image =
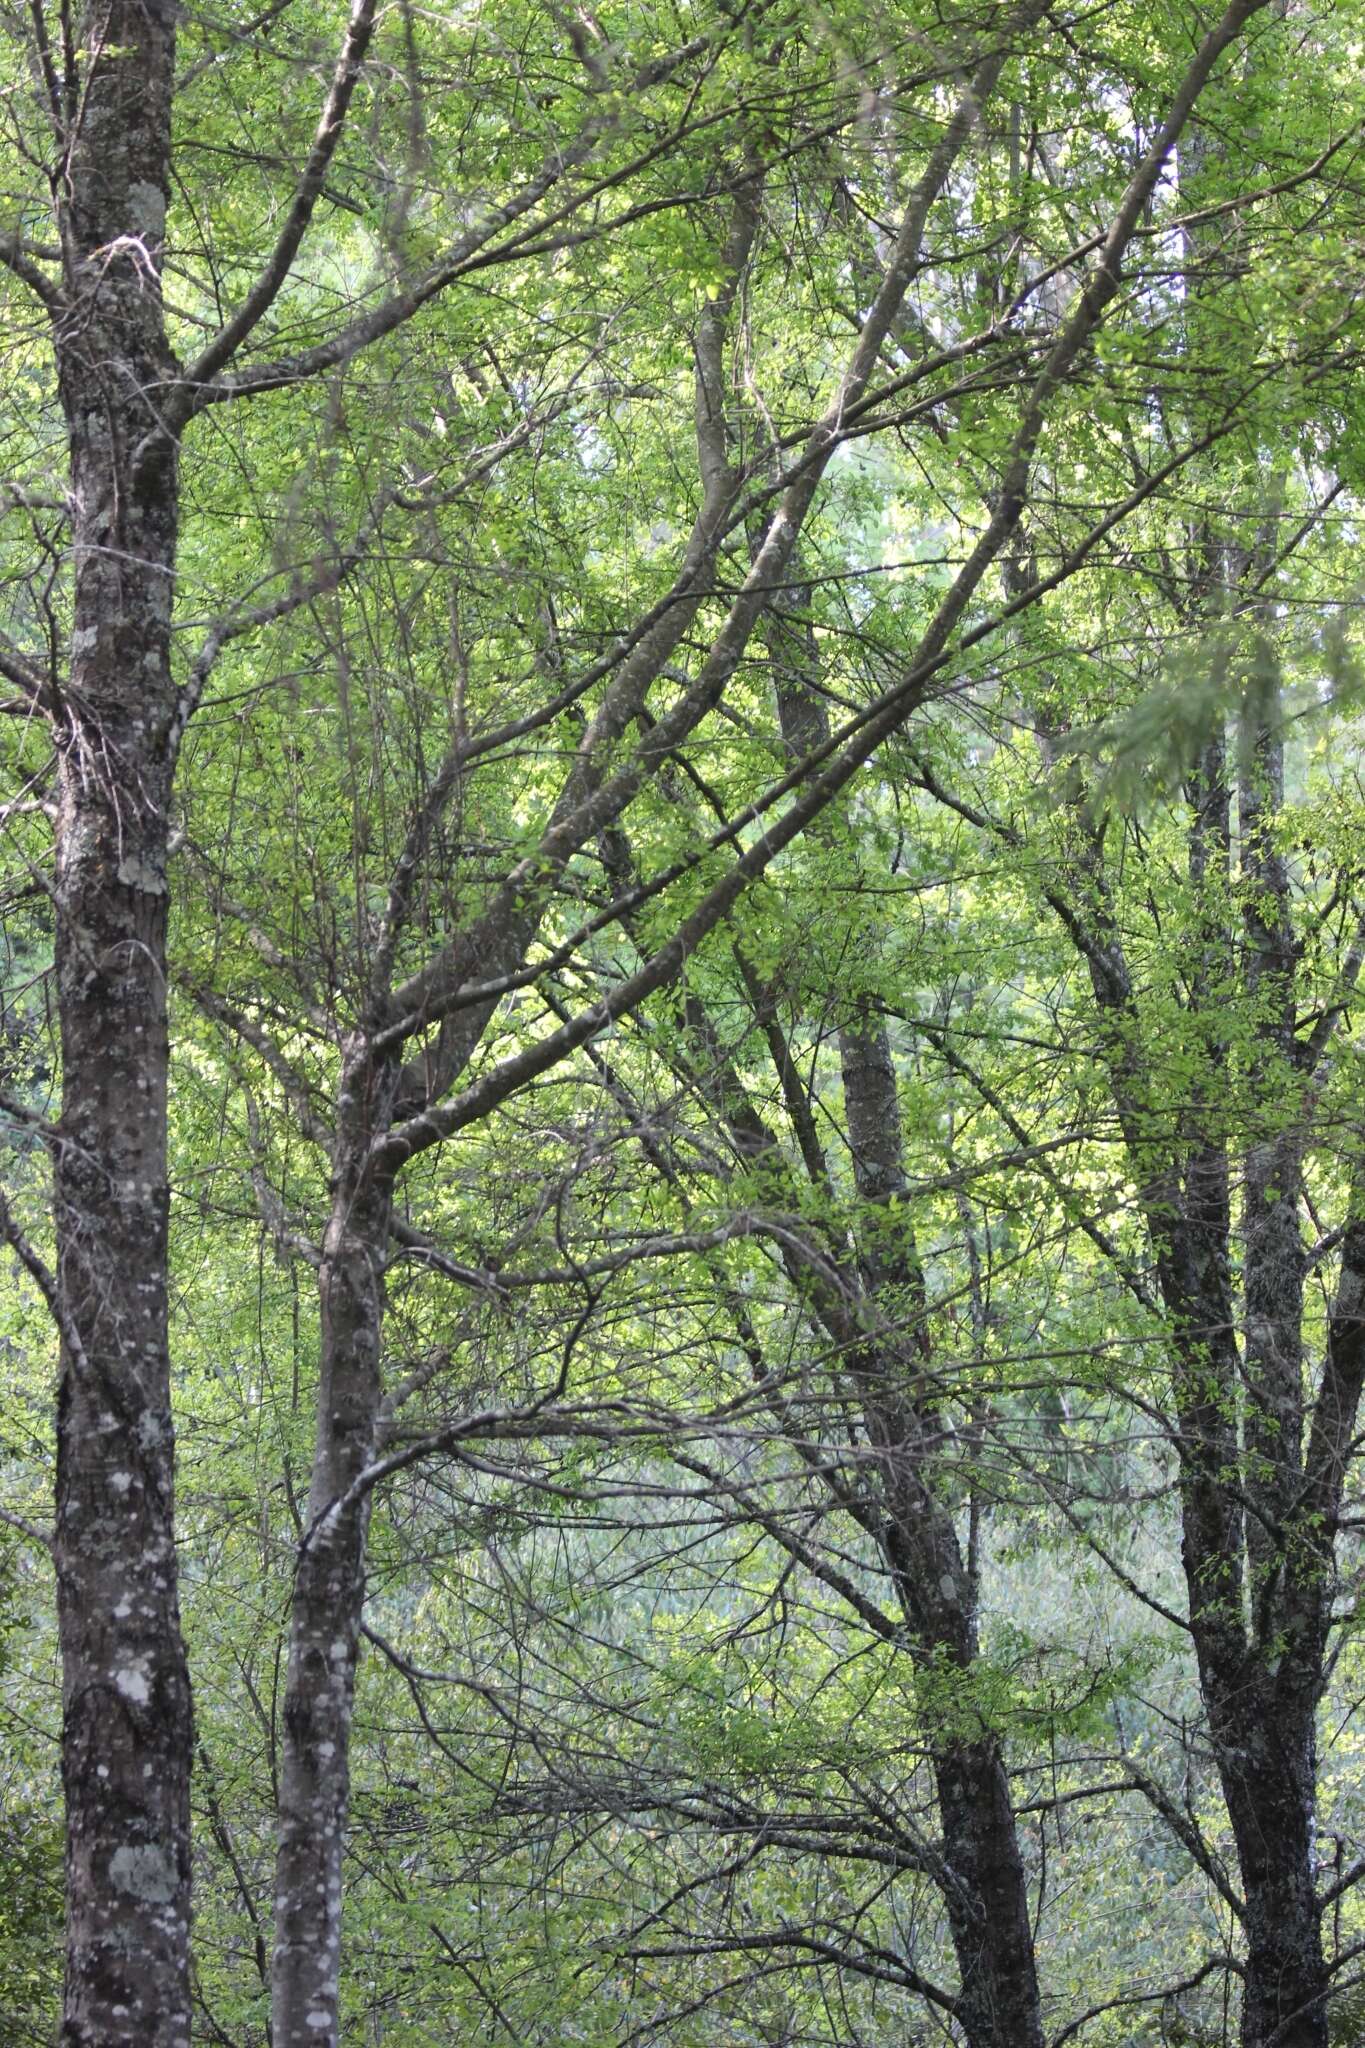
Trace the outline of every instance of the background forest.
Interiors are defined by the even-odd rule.
[[[11,2048],[587,2043],[596,2048],[1317,2047],[1365,2041],[1365,1503],[1360,1406],[1365,1369],[1365,681],[1359,623],[1365,488],[1365,11],[1360,0],[650,0],[352,0],[0,0],[0,1190],[0,2043]]]

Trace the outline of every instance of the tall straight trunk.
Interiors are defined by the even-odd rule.
[[[1309,1077],[1296,1027],[1297,950],[1288,866],[1275,840],[1285,778],[1278,673],[1268,639],[1260,639],[1242,719],[1238,785],[1238,853],[1242,880],[1240,982],[1254,1036],[1250,1065],[1252,1129],[1243,1156],[1241,1317],[1232,1291],[1230,1161],[1219,1117],[1228,1082],[1226,1054],[1213,1052],[1208,1086],[1194,1102],[1183,1211],[1188,1235],[1208,1248],[1202,1273],[1181,1273],[1169,1247],[1157,1261],[1164,1296],[1184,1334],[1202,1322],[1211,1337],[1178,1342],[1186,1567],[1191,1623],[1220,1782],[1237,1849],[1247,1956],[1240,2029],[1243,2048],[1327,2048],[1327,1978],[1315,1892],[1316,1712],[1324,1681],[1333,1535],[1305,1521],[1304,1252],[1300,1229]],[[1231,777],[1222,737],[1205,749],[1194,781],[1190,865],[1203,927],[1192,1001],[1203,1015],[1214,1013],[1239,966],[1226,889],[1231,876]],[[1246,544],[1202,519],[1192,533],[1190,622],[1199,628],[1247,607],[1243,589],[1252,560]],[[1226,263],[1229,223],[1204,221],[1185,227],[1189,320],[1199,320],[1207,264]],[[1222,145],[1197,121],[1182,140],[1179,167],[1182,198],[1194,205]],[[1242,1326],[1241,1362],[1230,1332],[1234,1319]]]
[[[1234,1333],[1238,1319],[1230,1284],[1226,1176],[1218,1168],[1217,1147],[1205,1147],[1186,1162],[1183,1188],[1168,1180],[1149,1189],[1149,1215],[1162,1300],[1172,1328],[1182,1517],[1182,1558],[1192,1633],[1219,1780],[1237,1848],[1246,1950],[1241,2048],[1327,2048],[1327,1978],[1314,1885],[1315,1715],[1322,1688],[1339,1490],[1314,1487],[1279,1368],[1298,1353],[1298,1287],[1269,1300],[1262,1276],[1248,1277],[1244,1306],[1248,1330],[1241,1360]],[[1244,1221],[1249,1265],[1260,1257],[1263,1232],[1283,1248],[1287,1222],[1263,1191]],[[1350,1387],[1337,1434],[1349,1435],[1359,1394],[1359,1372]],[[1247,1390],[1246,1457],[1239,1448],[1236,1419],[1239,1384]]]
[[[1171,1330],[1182,1524],[1182,1558],[1192,1636],[1218,1776],[1237,1850],[1246,1953],[1241,2048],[1328,2048],[1327,1975],[1315,1889],[1316,1712],[1323,1685],[1342,1483],[1360,1390],[1358,1317],[1340,1306],[1358,1285],[1359,1232],[1351,1231],[1310,1446],[1306,1450],[1303,1323],[1305,1260],[1299,1225],[1312,1056],[1296,1031],[1296,955],[1288,870],[1274,839],[1283,775],[1274,703],[1263,703],[1244,745],[1238,821],[1243,888],[1240,985],[1256,1035],[1249,1070],[1252,1124],[1243,1164],[1241,1300],[1233,1272],[1226,1062],[1215,1048],[1206,1082],[1193,1088],[1174,1156],[1149,1131],[1150,1080],[1121,942],[1108,897],[1098,839],[1090,835],[1072,881],[1082,882],[1094,948],[1088,960],[1097,1003],[1112,1025],[1111,1073],[1129,1152],[1146,1176],[1144,1197],[1161,1301]],[[1189,871],[1199,907],[1191,1003],[1201,1018],[1223,1003],[1236,958],[1227,906],[1230,850],[1228,769],[1222,744],[1206,749],[1194,782]],[[1223,547],[1199,585],[1235,595]]]
[[[315,1447],[305,1531],[291,1599],[289,1659],[281,1747],[272,1980],[272,2048],[334,2048],[338,2041],[344,1838],[348,1807],[351,1727],[364,1597],[370,1494],[351,1490],[374,1456],[380,1411],[383,1286],[392,1204],[392,1179],[373,1173],[367,1162],[370,1139],[391,1117],[397,1075],[394,1066],[372,1062],[360,1038],[342,1069],[331,1211],[319,1273],[321,1347]]]
[[[1327,2048],[1327,1980],[1316,1897],[1316,1711],[1324,1682],[1331,1561],[1318,1532],[1298,1529],[1304,1488],[1303,1310],[1307,1261],[1300,1228],[1307,1077],[1296,1028],[1297,947],[1287,864],[1275,838],[1284,795],[1283,733],[1278,675],[1269,643],[1262,642],[1243,743],[1239,799],[1246,992],[1256,1029],[1254,1128],[1245,1158],[1243,1206],[1245,1445],[1258,1514],[1246,1517],[1254,1669],[1223,1713],[1246,1724],[1218,1748],[1226,1800],[1237,1844],[1246,1905],[1247,1973],[1243,2013],[1243,2048]]]
[[[174,0],[114,0],[90,11],[59,217],[64,255],[63,300],[54,313],[59,382],[70,448],[74,611],[69,677],[52,711],[58,767],[55,896],[56,977],[62,1059],[61,1137],[55,1146],[55,1218],[62,1331],[55,1550],[63,1682],[62,1768],[66,1803],[67,1953],[62,2042],[69,2048],[188,2048],[189,1783],[192,1749],[190,1692],[178,1612],[167,1315],[167,1164],[166,859],[173,744],[169,636],[178,519],[177,445],[159,420],[159,392],[172,365],[163,324],[160,271],[168,176],[175,25]]]

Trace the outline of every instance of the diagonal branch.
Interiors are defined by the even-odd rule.
[[[13,1215],[6,1196],[0,1191],[0,1239],[8,1243],[43,1298],[74,1368],[83,1372],[87,1367],[87,1358],[79,1332],[67,1309],[56,1278]]]
[[[641,68],[611,102],[616,111],[594,113],[572,140],[553,148],[539,171],[502,205],[486,210],[440,261],[430,267],[406,289],[394,293],[326,341],[291,356],[254,366],[232,376],[214,375],[195,381],[197,364],[181,385],[180,410],[186,418],[208,406],[243,396],[254,396],[295,384],[350,361],[364,349],[410,320],[486,254],[499,232],[521,220],[572,171],[591,158],[603,142],[619,129],[622,109],[707,49],[706,38],[696,38]],[[504,258],[516,254],[529,229],[511,247],[500,252]]]
[[[257,282],[240,307],[189,368],[186,379],[192,390],[209,383],[226,365],[272,305],[284,283],[309,226],[339,141],[373,30],[377,0],[355,0],[314,140],[275,246]]]

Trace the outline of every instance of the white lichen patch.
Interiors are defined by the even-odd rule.
[[[146,1705],[151,1698],[145,1659],[138,1659],[119,1668],[114,1672],[114,1685],[121,1695],[137,1704]]]
[[[164,877],[151,865],[137,856],[127,856],[120,862],[117,870],[118,878],[125,885],[153,895],[165,894],[167,887]]]
[[[110,1862],[110,1879],[115,1887],[145,1902],[165,1904],[174,1898],[177,1889],[174,1870],[169,1856],[156,1845],[128,1844],[115,1851]]]

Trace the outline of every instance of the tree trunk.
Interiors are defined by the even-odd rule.
[[[321,1349],[315,1451],[305,1529],[291,1603],[290,1649],[282,1735],[272,1980],[272,2048],[334,2048],[340,2037],[339,2016],[343,1848],[349,1796],[349,1757],[356,1671],[365,1593],[365,1557],[371,1495],[350,1492],[374,1456],[381,1394],[380,1357],[392,1182],[367,1167],[370,1136],[388,1125],[397,1077],[393,1066],[375,1068],[360,1045],[343,1067],[332,1209],[320,1269]]]
[[[1220,1776],[1237,1846],[1245,1901],[1246,1974],[1242,2013],[1241,2048],[1328,2048],[1327,1985],[1314,1883],[1315,1787],[1314,1719],[1311,1704],[1287,1701],[1268,1683],[1242,1687],[1238,1727],[1226,1729],[1217,1743]]]
[[[1263,729],[1241,792],[1242,867],[1251,887],[1244,904],[1243,984],[1256,1023],[1254,1126],[1244,1162],[1242,1296],[1234,1288],[1228,1143],[1218,1126],[1217,1093],[1225,1072],[1218,1057],[1203,1089],[1195,1088],[1176,1160],[1152,1137],[1143,1098],[1145,1054],[1135,1025],[1128,972],[1111,914],[1095,841],[1084,873],[1091,929],[1103,942],[1089,961],[1097,1003],[1115,1025],[1111,1070],[1129,1152],[1146,1176],[1144,1199],[1160,1294],[1171,1331],[1182,1517],[1182,1555],[1191,1629],[1222,1791],[1237,1847],[1247,1956],[1241,2027],[1242,2048],[1327,2048],[1327,1980],[1314,1887],[1315,1713],[1322,1686],[1340,1478],[1319,1495],[1303,1450],[1302,1330],[1304,1258],[1298,1223],[1304,1126],[1295,1104],[1306,1088],[1294,1026],[1294,953],[1287,875],[1273,845],[1273,820],[1280,789],[1277,743]],[[1202,892],[1216,860],[1226,872],[1228,806],[1222,749],[1201,763],[1191,844],[1191,879]],[[1201,902],[1194,995],[1201,1008],[1218,1002],[1233,951],[1216,891]],[[1343,1365],[1330,1434],[1345,1440],[1359,1393],[1353,1346],[1344,1330],[1336,1334]]]
[[[1246,1442],[1263,1446],[1261,1457],[1238,1458],[1232,1420],[1237,1371],[1233,1305],[1226,1285],[1226,1219],[1201,1215],[1194,1168],[1189,1172],[1179,1240],[1154,1228],[1163,1298],[1175,1326],[1184,1562],[1191,1625],[1222,1790],[1238,1851],[1247,1953],[1241,2036],[1243,2048],[1327,2048],[1326,1976],[1314,1890],[1315,1712],[1323,1681],[1324,1625],[1332,1574],[1331,1537],[1303,1507],[1304,1472],[1297,1421],[1278,1439],[1264,1425],[1272,1391],[1283,1388],[1281,1356],[1297,1349],[1297,1325],[1274,1352],[1275,1323],[1253,1326],[1257,1306],[1279,1319],[1286,1304],[1265,1300],[1261,1282],[1249,1279],[1246,1296],[1248,1332],[1243,1373],[1248,1395]],[[1263,1198],[1247,1219],[1248,1261],[1262,1232],[1282,1234],[1283,1221]],[[1272,1409],[1282,1419],[1298,1406],[1287,1394]]]
[[[1001,1738],[984,1723],[973,1735],[932,1726],[942,1702],[931,1701],[926,1739],[936,1783],[947,1882],[943,1890],[960,1981],[958,2017],[969,2048],[1042,2048],[1044,2038],[1027,1884]],[[969,1675],[978,1654],[974,1593],[951,1511],[933,1493],[932,1427],[893,1393],[879,1398],[868,1389],[869,1432],[887,1460],[885,1545],[918,1652],[928,1653],[936,1673],[945,1665]]]
[[[1246,1903],[1247,1976],[1242,2019],[1242,2048],[1327,2048],[1326,1975],[1315,1891],[1316,1709],[1323,1687],[1332,1559],[1321,1528],[1302,1522],[1304,1486],[1303,1312],[1306,1259],[1300,1228],[1308,1082],[1295,1016],[1298,958],[1289,873],[1274,834],[1285,793],[1279,677],[1268,643],[1262,643],[1242,747],[1243,769],[1239,794],[1246,992],[1257,1032],[1252,1067],[1257,1125],[1245,1155],[1243,1211],[1245,1438],[1249,1489],[1260,1513],[1246,1517],[1255,1674],[1238,1688],[1224,1714],[1242,1722],[1218,1748],[1224,1792],[1236,1840]]]
[[[977,1656],[974,1591],[951,1510],[933,1492],[936,1427],[926,1286],[908,1213],[901,1111],[893,1055],[884,1019],[861,1002],[838,1036],[845,1128],[858,1196],[873,1227],[856,1229],[860,1275],[872,1315],[905,1332],[908,1340],[885,1345],[877,1333],[861,1344],[838,1324],[830,1330],[848,1356],[860,1359],[857,1377],[867,1433],[884,1460],[882,1545],[918,1649],[967,1672]],[[945,1901],[960,1980],[958,2017],[969,2048],[1042,2048],[1044,2036],[1024,1867],[1000,1740],[986,1728],[973,1739],[935,1736],[929,1739],[937,1792],[946,1874]],[[828,738],[828,717],[815,685],[818,656],[813,636],[801,619],[809,594],[794,585],[772,599],[767,635],[782,737],[793,761]],[[874,920],[863,933],[874,952],[880,935]]]
[[[67,1965],[62,2041],[69,2048],[188,2048],[189,1780],[192,1752],[190,1689],[178,1615],[167,1314],[167,1177],[166,858],[173,744],[169,640],[178,515],[177,445],[160,423],[158,392],[172,367],[164,332],[159,278],[168,176],[175,14],[169,0],[118,0],[91,13],[61,217],[65,284],[54,333],[71,462],[74,610],[69,678],[52,712],[58,763],[55,947],[62,1064],[61,1137],[55,1148],[55,1211],[62,1338],[55,1543],[63,1679],[63,1776],[66,1801]]]
[[[959,2019],[970,2048],[1042,2048],[1043,2035],[1025,1876],[1020,1855],[1008,1780],[998,1742],[988,1736],[974,1742],[948,1745],[935,1756],[935,1774],[948,1870],[953,1883],[946,1900],[960,1976]]]

